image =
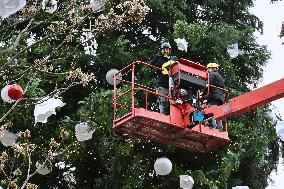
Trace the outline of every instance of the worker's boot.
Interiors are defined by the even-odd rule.
[[[219,131],[223,132],[221,131],[225,131],[223,129],[222,120],[218,120],[220,121],[217,121],[217,127],[216,127]]]
[[[215,129],[217,128],[217,126],[216,119],[212,118],[210,122],[208,123],[210,123],[209,126]]]

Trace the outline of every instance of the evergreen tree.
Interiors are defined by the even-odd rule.
[[[58,4],[58,10],[52,14],[47,13],[40,8],[41,4],[29,1],[26,9],[2,20],[0,37],[2,45],[0,55],[1,65],[1,86],[16,82],[27,88],[27,92],[9,114],[1,119],[2,123],[13,122],[13,132],[30,130],[32,137],[27,140],[27,144],[36,144],[37,148],[31,153],[27,152],[12,160],[15,168],[22,164],[20,170],[27,170],[31,164],[31,170],[35,171],[35,161],[44,160],[50,151],[60,155],[49,157],[53,171],[45,176],[36,174],[28,180],[42,188],[121,188],[125,189],[136,188],[179,188],[179,174],[189,174],[195,179],[195,188],[230,188],[237,185],[247,185],[252,189],[265,188],[269,174],[277,165],[279,148],[270,109],[265,106],[242,115],[230,118],[229,123],[230,145],[206,154],[193,153],[150,141],[122,136],[113,131],[113,88],[105,80],[105,74],[112,68],[121,69],[137,59],[148,62],[151,57],[159,52],[160,43],[165,40],[171,42],[174,54],[181,58],[186,58],[204,65],[210,62],[216,62],[221,65],[230,99],[250,90],[250,86],[258,82],[262,77],[263,69],[270,55],[266,47],[258,45],[252,33],[257,30],[262,32],[262,22],[248,11],[253,4],[253,0],[231,1],[194,1],[180,0],[176,1],[148,0],[144,3],[138,0],[128,1],[112,0],[105,3],[103,10],[94,12],[88,6],[88,2],[60,0]],[[50,117],[47,124],[32,125],[34,104],[38,99],[55,93],[61,95],[66,105],[62,107],[56,116]],[[167,176],[155,176],[153,169],[154,160],[162,156],[168,157],[173,162],[173,171]],[[96,55],[85,54],[84,45],[80,41],[81,34],[91,27],[97,45]],[[92,139],[84,142],[78,142],[75,136],[74,126],[81,122],[87,123],[95,130]],[[154,72],[148,69],[141,69],[137,80],[142,79],[145,84],[154,86]],[[174,44],[174,38],[185,38],[189,43],[188,52],[180,52]],[[232,59],[227,52],[227,47],[236,42],[243,53]],[[9,185],[15,177],[8,182],[4,172],[1,172],[0,179],[7,181],[2,183],[3,187]],[[28,173],[23,171],[21,176],[17,176],[17,183],[23,183]],[[11,105],[2,103],[1,116],[10,109]],[[35,34],[36,42],[27,47],[26,40]],[[50,137],[60,142],[61,147],[55,147],[55,143],[50,144]],[[1,146],[0,150],[12,154],[13,149]],[[68,166],[59,168],[55,164],[62,161]],[[126,86],[118,86],[118,93],[127,90]],[[65,139],[63,135],[65,131],[69,133],[69,138]],[[29,163],[29,157],[34,161]]]

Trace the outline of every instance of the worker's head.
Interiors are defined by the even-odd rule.
[[[171,45],[167,42],[165,42],[161,44],[161,50],[163,55],[165,55],[169,56],[171,53]]]
[[[215,63],[210,63],[207,65],[208,71],[217,71],[219,68],[219,64]]]

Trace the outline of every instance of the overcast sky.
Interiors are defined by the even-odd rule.
[[[259,86],[262,86],[282,78],[284,77],[284,45],[281,44],[284,40],[278,37],[281,30],[281,26],[284,19],[284,1],[280,1],[273,4],[270,3],[270,0],[255,0],[255,6],[252,10],[253,13],[263,21],[264,25],[264,35],[255,34],[258,36],[258,41],[260,44],[267,45],[268,49],[270,50],[272,55],[272,59],[268,63],[267,67],[265,68],[264,77],[263,81],[261,82]],[[281,158],[276,172],[272,172],[270,177],[274,182],[269,185],[266,189],[284,189],[284,172],[283,159]],[[271,103],[276,106],[279,111],[280,115],[284,118],[284,99],[280,99]]]

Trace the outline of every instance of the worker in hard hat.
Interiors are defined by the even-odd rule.
[[[160,68],[162,68],[162,65],[167,62],[173,60],[171,61],[176,61],[178,60],[176,56],[171,55],[171,45],[167,42],[163,42],[165,43],[162,43],[160,48],[161,52],[161,54],[156,55],[154,59],[150,61],[150,64]],[[157,75],[156,92],[165,96],[168,96],[169,94],[169,78],[168,74],[163,74],[161,70],[157,70]],[[170,111],[169,110],[169,103],[168,99],[159,96],[158,99],[159,105],[159,109],[160,113],[167,115],[169,115]]]
[[[217,106],[224,104],[225,97],[225,93],[224,88],[225,87],[223,78],[218,71],[219,69],[219,64],[215,63],[210,63],[207,65],[207,69],[209,76],[209,82],[210,86],[209,87],[209,91],[208,95],[206,99],[209,106],[215,105],[219,105]],[[214,119],[212,119],[211,123],[213,128],[218,128],[216,129],[222,130],[223,128],[222,121],[217,121]]]

